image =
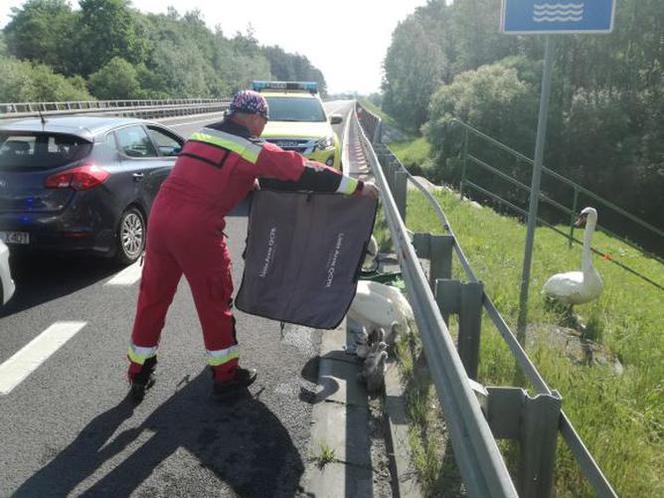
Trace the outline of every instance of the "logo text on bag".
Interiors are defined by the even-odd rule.
[[[268,238],[267,252],[264,260],[264,264],[259,274],[260,278],[265,278],[268,272],[274,257],[276,243],[277,227],[271,227]]]
[[[343,243],[344,235],[343,231],[337,235],[337,238],[333,254],[328,267],[326,284],[325,287],[330,288],[333,282],[336,269],[336,265],[338,257],[341,251],[341,247]]]

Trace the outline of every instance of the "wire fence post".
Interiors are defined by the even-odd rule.
[[[578,189],[574,186],[574,193],[572,211],[570,215],[570,230],[568,242],[568,247],[571,248],[573,244],[574,232],[574,228],[575,218],[578,208],[578,193],[579,195]]]
[[[463,200],[463,189],[466,175],[467,165],[468,148],[469,134],[469,130],[466,128],[464,128],[464,142],[463,151],[462,170],[460,184],[459,188],[460,200]]]

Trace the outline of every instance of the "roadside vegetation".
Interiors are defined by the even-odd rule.
[[[664,292],[612,264],[610,255],[619,256],[640,272],[653,277],[664,275],[664,265],[601,233],[596,233],[593,245],[609,256],[605,258],[594,256],[594,264],[604,279],[605,289],[597,301],[576,308],[582,327],[570,328],[564,311],[548,306],[539,291],[548,277],[555,273],[579,269],[581,247],[568,248],[566,239],[546,228],[539,228],[536,233],[526,350],[550,386],[563,394],[563,408],[620,496],[664,496],[664,480],[661,475],[664,458],[664,337],[660,331],[664,301]],[[514,330],[518,311],[518,295],[525,227],[517,220],[461,200],[453,192],[439,191],[436,195],[479,279],[484,282],[486,291]],[[398,349],[404,379],[411,387],[408,401],[415,461],[424,487],[430,497],[440,488],[440,476],[454,474],[445,445],[435,391],[428,380],[417,372],[418,340],[412,337],[405,340]],[[480,382],[486,385],[514,385],[515,361],[486,314],[483,318],[480,369]],[[559,439],[556,475],[556,497],[594,496],[564,442]],[[443,233],[426,200],[417,192],[411,191],[408,196],[407,227],[415,232]],[[390,246],[383,222],[379,221],[376,234],[382,247]],[[455,278],[466,280],[459,265],[454,265]],[[508,460],[513,452],[503,443]],[[456,327],[453,319],[449,330],[454,334]]]
[[[410,134],[423,133],[431,147],[430,161],[424,164],[426,175],[434,181],[458,185],[462,163],[459,159],[464,134],[452,123],[456,117],[531,158],[535,142],[544,42],[540,36],[509,36],[498,32],[501,0],[432,0],[417,9],[395,28],[384,62],[384,78],[380,98],[371,100]],[[555,37],[553,81],[545,159],[547,166],[661,229],[664,200],[664,45],[660,37],[664,29],[664,11],[661,0],[623,0],[616,3],[615,28],[611,34]],[[521,192],[500,179],[478,171],[474,180],[483,187],[523,206]],[[530,169],[508,157],[479,155],[481,159],[511,176],[530,184]],[[543,185],[547,194],[571,206],[571,192],[561,185]],[[636,226],[622,220],[614,229],[643,244]],[[563,222],[560,214],[545,213],[551,223]],[[664,254],[664,244],[654,241],[651,250]],[[600,223],[610,221],[606,214],[600,214]]]
[[[419,175],[431,178],[434,174],[434,169],[432,161],[430,160],[431,150],[431,146],[425,137],[419,137],[412,140],[394,141],[389,143],[389,148],[400,160],[403,165],[414,175]]]
[[[166,14],[144,14],[133,8],[130,0],[82,0],[78,2],[80,9],[74,10],[67,0],[29,0],[20,7],[12,9],[11,20],[0,32],[0,102],[51,101],[109,99],[217,98],[230,96],[236,90],[247,87],[252,79],[308,80],[317,81],[322,95],[326,95],[326,84],[322,73],[302,55],[287,53],[278,46],[260,47],[250,28],[245,32],[227,36],[218,28],[212,31],[206,26],[203,12],[194,10],[181,14],[171,7]]]

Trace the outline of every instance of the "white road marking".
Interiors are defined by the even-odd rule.
[[[55,322],[7,360],[0,367],[0,395],[5,395],[9,393],[31,373],[35,370],[54,353],[85,326],[88,322],[72,321]]]
[[[123,270],[117,274],[104,284],[104,286],[128,286],[132,285],[138,281],[141,277],[142,272],[142,268],[139,260]]]

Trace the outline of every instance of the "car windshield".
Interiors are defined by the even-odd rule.
[[[59,167],[79,160],[88,155],[92,147],[91,143],[77,136],[60,134],[21,132],[4,132],[0,133],[0,171],[46,170]]]
[[[315,98],[279,97],[266,97],[269,107],[270,121],[277,121],[317,122],[324,122],[326,119],[322,106],[319,100]]]

